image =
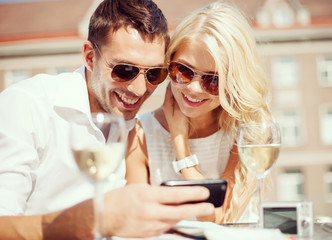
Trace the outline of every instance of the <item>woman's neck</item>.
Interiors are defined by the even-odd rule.
[[[189,138],[201,138],[209,136],[216,132],[220,129],[219,124],[219,119],[221,111],[221,110],[222,109],[218,108],[209,113],[209,114],[195,118],[189,118]],[[168,131],[169,131],[168,125],[163,111],[162,107],[154,111],[154,115],[161,125]]]
[[[219,126],[220,108],[216,108],[216,109],[203,116],[200,116],[196,118],[189,118],[189,138],[200,138],[209,136],[214,133],[218,131],[220,128]]]

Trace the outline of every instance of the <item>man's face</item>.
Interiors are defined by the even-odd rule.
[[[90,77],[88,75],[88,88],[91,111],[97,111],[114,112],[121,115],[126,119],[130,119],[134,117],[142,104],[153,92],[157,86],[153,85],[146,81],[143,70],[135,78],[127,82],[118,82],[111,78],[112,69],[108,67],[107,63],[112,64],[122,63],[135,65],[143,67],[157,67],[164,66],[165,43],[162,38],[157,38],[152,42],[144,41],[136,30],[132,28],[121,28],[109,37],[109,41],[105,44],[99,47],[102,57],[97,51],[94,51],[93,66]]]

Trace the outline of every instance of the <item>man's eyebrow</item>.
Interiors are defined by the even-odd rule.
[[[161,63],[156,65],[143,66],[145,65],[135,63],[127,59],[115,58],[110,61],[109,59],[108,62],[108,63],[112,64],[116,63],[117,64],[128,64],[136,66],[145,67],[165,67],[166,64],[165,63]]]

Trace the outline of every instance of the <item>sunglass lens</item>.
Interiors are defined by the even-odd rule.
[[[182,84],[189,83],[192,79],[193,78],[195,73],[189,68],[182,64],[174,62],[171,62],[169,65],[169,73],[170,77],[174,82]]]
[[[149,82],[154,85],[158,85],[159,84],[165,80],[168,74],[168,70],[165,68],[150,68],[146,73],[146,77]]]
[[[209,93],[213,95],[217,95],[219,94],[218,89],[218,76],[216,75],[203,75],[201,81],[202,81],[202,85],[205,90]]]
[[[114,67],[112,71],[112,77],[115,81],[122,82],[129,81],[136,77],[140,71],[138,67],[133,66],[124,64],[119,64],[115,66]]]

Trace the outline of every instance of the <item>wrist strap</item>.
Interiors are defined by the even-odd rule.
[[[183,159],[176,161],[174,161],[172,162],[174,171],[179,174],[182,169],[198,165],[199,163],[196,155],[194,154],[192,155],[187,157]]]

